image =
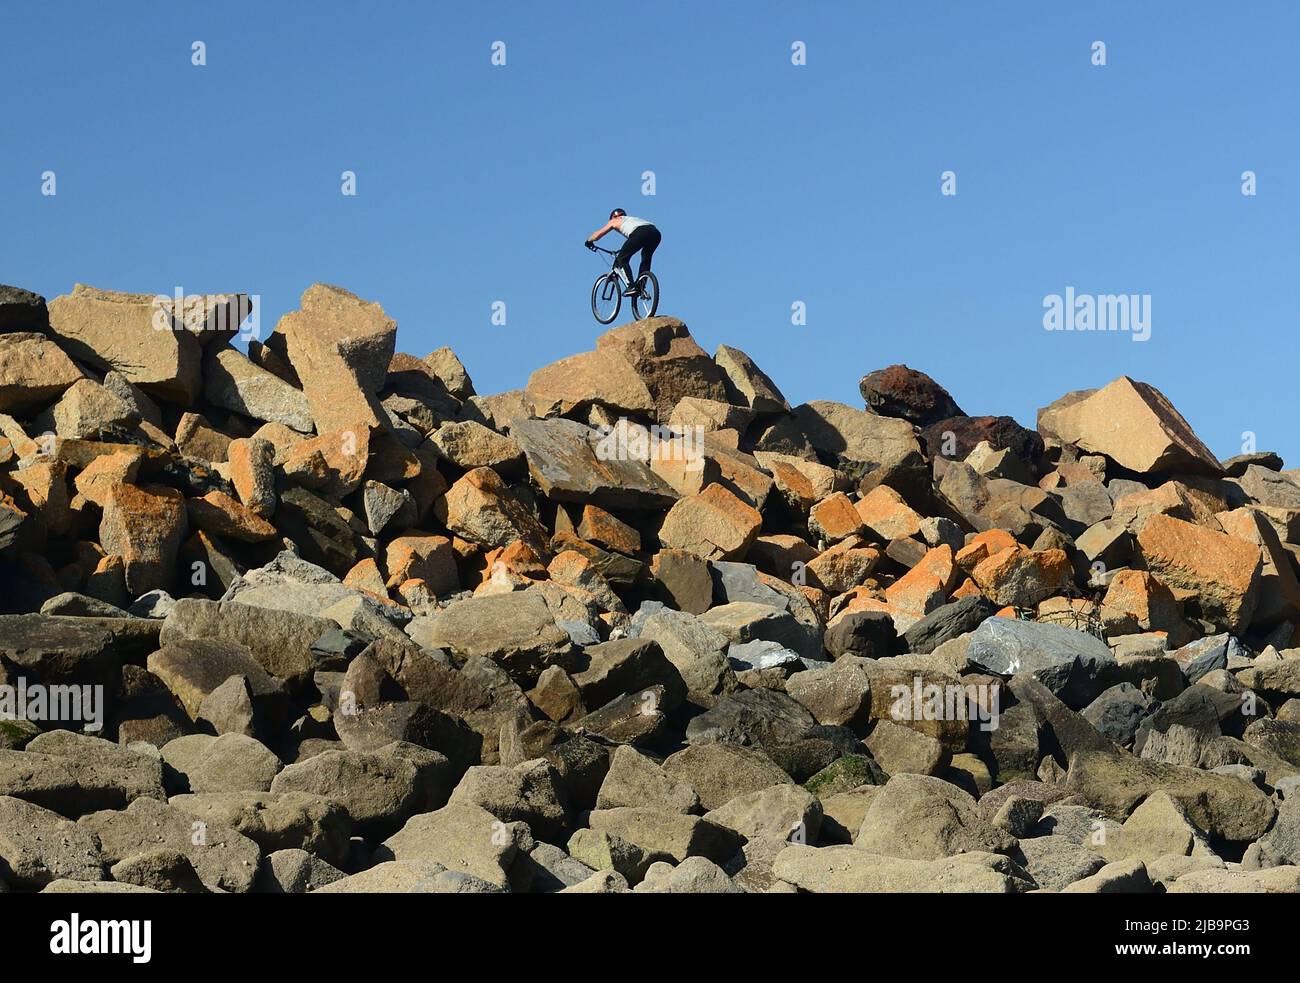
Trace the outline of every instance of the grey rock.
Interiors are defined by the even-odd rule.
[[[1064,836],[1046,835],[1020,841],[1018,847],[1025,868],[1041,888],[1058,892],[1071,884],[1096,873],[1106,865],[1104,857]]]
[[[343,805],[359,834],[370,837],[391,833],[415,813],[444,804],[452,791],[447,759],[435,752],[409,746],[393,745],[375,752],[340,750],[326,751],[285,767],[272,782],[271,791],[277,793],[296,791],[323,796]]]
[[[310,433],[313,429],[313,419],[306,395],[271,373],[255,364],[236,349],[228,347],[209,346],[204,359],[203,374],[205,398],[212,404],[262,421],[281,423],[303,433]]]
[[[334,625],[333,621],[285,610],[275,610],[245,603],[227,601],[217,602],[200,598],[183,598],[176,603],[164,622],[160,636],[162,646],[195,639],[233,642],[244,646],[258,663],[272,676],[291,681],[306,681],[317,667],[312,651],[312,643]],[[225,673],[220,682],[233,673]]]
[[[111,865],[128,858],[160,849],[170,849],[185,855],[208,889],[240,893],[250,891],[261,863],[261,852],[253,841],[226,827],[202,824],[186,812],[152,799],[140,798],[123,811],[101,811],[83,817],[78,824],[98,836],[104,861]]]
[[[180,787],[194,793],[209,792],[267,792],[283,765],[276,755],[254,738],[238,734],[215,736],[197,734],[180,737],[170,742],[161,749],[163,759],[177,778]]]
[[[624,807],[646,807],[674,813],[689,814],[699,811],[700,805],[699,796],[687,780],[669,775],[660,764],[648,756],[628,746],[620,746],[615,749],[610,759],[610,766],[596,800],[596,809],[606,809]]]
[[[284,850],[304,850],[330,863],[342,866],[348,863],[352,822],[344,807],[336,801],[312,794],[299,792],[251,792],[236,791],[176,795],[169,804],[208,824],[230,828],[253,840],[267,853]]]
[[[635,885],[643,876],[652,859],[643,848],[611,832],[587,828],[582,828],[575,831],[568,843],[569,853],[573,859],[595,871],[615,871],[629,883]]]
[[[791,783],[791,777],[760,749],[725,743],[715,743],[686,747],[664,760],[663,769],[668,775],[688,782],[699,796],[701,807],[707,810],[721,807],[738,795],[784,783]]]
[[[590,503],[606,508],[661,508],[673,504],[678,494],[644,462],[627,456],[605,454],[600,451],[601,433],[575,421],[555,418],[543,420],[518,419],[511,422],[510,434],[525,455],[531,477],[550,501]]]
[[[589,816],[590,827],[596,831],[607,832],[639,847],[651,860],[662,859],[680,863],[690,856],[703,856],[717,863],[723,863],[730,859],[744,842],[743,837],[731,830],[700,817],[664,812],[643,808],[621,807],[614,809],[593,811]]]
[[[1081,713],[1102,735],[1124,748],[1133,742],[1140,722],[1147,714],[1152,701],[1146,694],[1130,683],[1124,682],[1111,687],[1103,692]]]
[[[1228,667],[1230,656],[1250,658],[1248,652],[1235,637],[1227,633],[1223,633],[1202,638],[1171,652],[1169,656],[1181,666],[1189,684],[1194,683],[1210,672]]]
[[[550,893],[580,884],[595,873],[594,869],[574,858],[558,847],[549,843],[539,842],[526,854],[526,860],[536,866],[531,882],[531,890],[536,893]],[[525,858],[521,856],[516,858],[516,863],[524,862]]]
[[[1107,864],[1095,873],[1071,884],[1063,890],[1067,893],[1147,893],[1154,890],[1144,862],[1135,858],[1131,858]]]
[[[928,614],[905,631],[902,636],[907,653],[929,653],[945,642],[975,630],[995,612],[994,604],[982,595],[971,595],[943,605]]]
[[[101,739],[65,731],[48,731],[33,739],[24,751],[0,751],[0,795],[14,796],[71,818],[99,809],[120,809],[137,798],[165,799],[161,760],[153,749],[142,746],[126,748]]]
[[[518,832],[487,811],[469,802],[450,803],[439,810],[412,817],[398,833],[385,840],[374,856],[377,861],[434,862],[453,872],[470,875],[503,890],[510,890],[509,872],[518,851]]]
[[[128,609],[128,613],[134,617],[157,619],[165,619],[176,603],[174,598],[164,590],[158,589],[142,595],[133,602]]]
[[[154,850],[148,850],[123,859],[113,865],[110,872],[115,881],[128,883],[160,892],[177,893],[206,893],[207,889],[187,855],[173,848],[164,847]]]
[[[758,747],[791,743],[800,738],[817,723],[811,713],[795,700],[786,694],[770,690],[745,690],[725,697],[704,713],[692,719],[686,729],[687,743],[694,745],[724,743]]]
[[[254,889],[256,893],[293,894],[309,893],[346,877],[344,872],[300,849],[277,850],[265,857]]]
[[[1031,674],[1068,705],[1076,708],[1085,706],[1109,683],[1117,680],[1111,678],[1117,671],[1117,663],[1104,642],[1093,636],[1061,626],[1003,618],[989,618],[972,633],[967,655],[968,666],[977,671],[1008,677],[1024,672]]]
[[[513,767],[497,766],[476,766],[468,769],[450,797],[449,806],[466,804],[479,807],[504,822],[525,822],[537,838],[554,843],[565,843],[572,820],[572,814],[563,785],[553,768],[544,759],[534,759]]]
[[[803,668],[804,663],[797,653],[777,642],[765,640],[758,640],[744,643],[730,643],[727,647],[727,659],[735,671],[775,669],[792,669]]]
[[[98,842],[90,832],[53,812],[17,798],[0,794],[0,879],[20,889],[39,889],[55,880],[98,881],[104,877]]]
[[[650,865],[643,880],[633,889],[637,893],[698,894],[736,894],[745,893],[732,880],[721,867],[705,858],[696,856],[688,858],[675,866],[666,862],[660,861]]]
[[[124,616],[125,612],[114,605],[96,598],[73,592],[64,592],[49,599],[43,603],[39,612],[44,615],[55,615],[114,618]]]
[[[1000,894],[1021,893],[1034,885],[1008,858],[985,853],[972,854],[932,861],[885,856],[854,846],[830,846],[818,848],[804,845],[790,845],[775,858],[774,871],[775,877],[794,885],[803,893],[983,893]]]
[[[1015,838],[983,819],[977,809],[975,799],[957,787],[941,779],[922,775],[900,774],[892,777],[872,799],[855,842],[856,847],[881,855],[920,860],[935,860],[970,852],[1006,853],[1016,846]]]

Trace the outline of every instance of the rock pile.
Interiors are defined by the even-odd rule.
[[[481,397],[449,348],[420,358],[396,351],[396,326],[379,305],[321,284],[246,354],[230,344],[252,303],[241,294],[173,300],[80,287],[52,301],[0,286],[0,699],[0,887],[0,891],[427,892],[1300,891],[1300,478],[1271,453],[1218,461],[1160,391],[1127,377],[1053,402],[1030,431],[1007,417],[970,416],[928,375],[893,365],[861,380],[865,408],[820,400],[793,407],[746,353],[724,345],[711,357],[673,317],[635,321],[604,333],[593,349],[537,370],[522,390]]]

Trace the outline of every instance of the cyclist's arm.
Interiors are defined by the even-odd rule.
[[[611,220],[589,237],[591,241],[597,241],[614,228],[614,224]]]

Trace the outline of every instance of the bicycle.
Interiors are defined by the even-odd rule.
[[[634,290],[623,270],[615,266],[613,258],[618,253],[593,244],[589,247],[593,252],[604,253],[610,257],[611,270],[597,278],[592,289],[591,303],[593,315],[599,323],[607,325],[613,322],[618,316],[625,291]],[[653,272],[647,271],[636,278],[634,292],[630,292],[633,314],[638,319],[655,316],[659,300],[659,284]]]

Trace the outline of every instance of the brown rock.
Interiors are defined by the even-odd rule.
[[[521,449],[516,441],[474,421],[444,423],[429,439],[440,455],[461,468],[492,467],[502,473],[517,473],[523,471],[523,457]]]
[[[919,534],[923,517],[910,507],[901,495],[891,487],[881,485],[873,489],[855,504],[856,511],[867,530],[880,541],[885,542],[904,537],[911,537]]]
[[[57,398],[70,386],[82,378],[82,373],[58,346],[42,334],[21,332],[0,334],[0,412],[20,412],[40,406]]]
[[[770,414],[789,413],[790,406],[771,379],[744,352],[726,345],[720,345],[714,355],[714,362],[723,374],[723,382],[730,400],[751,409],[757,414]]]
[[[347,573],[343,578],[344,586],[367,592],[384,600],[388,599],[388,589],[378,563],[374,557],[367,557],[358,561]]]
[[[29,503],[43,516],[47,530],[54,535],[64,535],[70,531],[73,519],[63,465],[59,463],[42,463],[33,463],[10,472],[10,477],[23,488]]]
[[[660,541],[667,547],[681,549],[706,559],[742,559],[758,534],[763,519],[759,513],[720,485],[710,485],[700,494],[681,499],[669,511],[660,530]]]
[[[488,547],[504,546],[521,539],[537,552],[544,551],[548,537],[542,524],[513,493],[494,470],[484,467],[471,470],[457,480],[434,506],[434,514],[449,530],[469,541]]]
[[[1219,513],[1216,518],[1226,533],[1260,548],[1262,562],[1258,603],[1253,619],[1256,624],[1272,625],[1285,620],[1294,622],[1300,619],[1300,587],[1291,561],[1271,523],[1256,509],[1242,508],[1232,511]]]
[[[242,503],[253,513],[267,519],[274,514],[276,503],[273,465],[274,447],[268,440],[254,436],[233,440],[228,447],[229,477]]]
[[[287,353],[307,397],[318,434],[362,425],[379,426],[387,420],[376,395],[384,387],[395,350],[396,324],[377,303],[367,302],[339,287],[316,283],[303,293],[299,310],[285,315],[276,326],[276,333],[284,336]]]
[[[591,595],[603,610],[625,614],[625,606],[592,561],[577,551],[566,550],[557,554],[547,567],[547,573],[551,581],[564,586],[581,589]]]
[[[640,414],[653,411],[655,404],[644,381],[628,362],[614,350],[598,350],[567,357],[537,370],[530,375],[525,392],[527,401],[534,414],[542,417],[571,414],[590,404],[604,406],[615,412]]]
[[[184,413],[180,419],[175,434],[175,444],[184,456],[213,464],[223,463],[227,460],[229,444],[232,438],[228,435],[214,429],[202,415],[197,413]]]
[[[371,429],[362,422],[357,421],[339,429],[323,433],[319,436],[296,443],[285,452],[282,464],[285,475],[305,487],[336,497],[342,497],[356,490],[362,482],[370,456]]]
[[[887,601],[902,612],[906,612],[906,618],[894,613],[896,627],[901,632],[925,615],[946,602],[948,591],[955,585],[957,569],[953,561],[953,552],[950,546],[944,545],[930,549],[922,561],[886,589],[885,594]]]
[[[1059,549],[1033,551],[1017,544],[992,555],[975,565],[971,575],[984,594],[999,606],[1032,607],[1045,598],[1066,588],[1072,582],[1073,568],[1064,551]]]
[[[1009,450],[1026,465],[1032,468],[1039,466],[1045,450],[1042,437],[1034,431],[1024,428],[1009,416],[982,416],[976,417],[958,416],[930,424],[922,431],[922,440],[931,456],[964,461],[981,442],[987,442],[993,451]]]
[[[712,605],[713,582],[707,561],[694,553],[677,549],[664,549],[654,556],[651,563],[651,573],[668,594],[673,606],[681,611],[697,615],[706,612]]]
[[[874,570],[881,558],[880,550],[867,546],[861,537],[852,536],[829,548],[806,563],[806,574],[809,585],[836,593],[848,591],[864,583]]]
[[[251,310],[251,301],[245,295],[201,295],[176,300],[164,295],[134,294],[100,290],[78,283],[71,294],[56,298],[49,303],[50,330],[71,356],[105,371],[115,369],[146,392],[183,405],[191,405],[200,393],[202,348],[207,342],[231,337]]]
[[[1224,630],[1238,633],[1250,625],[1258,600],[1262,561],[1259,547],[1231,536],[1164,515],[1154,515],[1148,519],[1138,536],[1138,544],[1147,567],[1169,587],[1190,592],[1202,617]]]
[[[400,536],[388,544],[385,562],[389,575],[386,586],[391,588],[411,579],[422,579],[435,595],[456,591],[460,585],[455,560],[455,555],[449,539],[441,535],[413,535]]]
[[[1182,631],[1182,620],[1177,602],[1168,588],[1155,577],[1145,571],[1127,569],[1117,571],[1111,580],[1102,603],[1102,617],[1108,623],[1130,620],[1135,628],[1145,631],[1161,631],[1176,635]]]
[[[443,384],[451,395],[463,401],[475,395],[473,384],[464,366],[451,348],[442,347],[427,355],[424,360],[432,372]]]
[[[185,500],[177,490],[161,486],[120,485],[110,489],[99,528],[99,539],[105,550],[123,558],[126,587],[133,598],[152,590],[170,588],[176,572],[176,559],[187,529]]]
[[[1217,475],[1222,472],[1219,462],[1165,396],[1153,386],[1122,376],[1105,387],[1082,396],[1073,393],[1038,412],[1039,429],[1088,451],[1103,454],[1122,466],[1140,473],[1176,471]]]
[[[993,529],[974,534],[956,554],[955,561],[962,570],[969,573],[981,562],[994,554],[1016,546],[1017,542],[1011,534],[1002,529]]]
[[[261,542],[274,538],[277,534],[276,527],[222,491],[212,491],[201,497],[190,499],[185,503],[191,525],[213,535],[230,538],[246,542]]]
[[[925,426],[943,420],[964,415],[947,391],[927,374],[899,363],[873,372],[863,377],[859,388],[865,402],[875,412],[885,416],[899,417],[919,426]]]
[[[641,535],[633,528],[599,507],[588,504],[583,507],[581,520],[576,531],[580,538],[608,549],[627,554],[635,554],[641,550]]]
[[[754,412],[748,408],[720,401],[688,396],[681,399],[671,413],[668,423],[674,428],[697,427],[707,431],[726,429],[744,432],[753,421]]]
[[[843,492],[838,492],[820,501],[810,509],[808,523],[810,533],[828,543],[833,543],[858,534],[863,531],[863,521],[851,500]]]
[[[652,317],[610,329],[597,339],[597,350],[615,353],[626,362],[643,382],[651,397],[657,421],[667,421],[680,400],[687,396],[723,401],[728,398],[719,369],[708,355],[692,338],[685,324],[675,318]]]

